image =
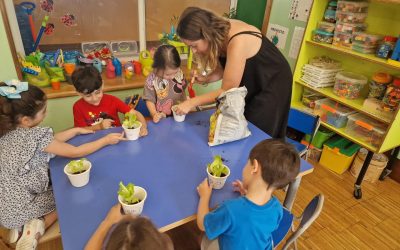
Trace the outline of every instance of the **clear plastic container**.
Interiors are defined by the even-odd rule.
[[[395,111],[399,105],[400,103],[400,78],[395,78],[392,83],[388,85],[383,99],[383,109],[386,111]]]
[[[312,40],[319,43],[324,43],[331,44],[333,39],[333,33],[326,32],[321,30],[315,30],[313,31]]]
[[[329,2],[324,14],[324,21],[330,22],[331,23],[335,23],[335,19],[337,6],[337,2],[338,1],[334,0],[329,1]]]
[[[319,115],[321,120],[338,128],[342,128],[342,127],[346,126],[347,120],[348,120],[348,116],[355,113],[355,111],[349,108],[331,100],[327,98],[323,99],[317,100],[315,102],[315,106],[314,113],[318,115]]]
[[[390,74],[383,72],[378,72],[373,75],[371,80],[369,82],[369,92],[368,97],[372,98],[376,98],[380,100],[382,100],[383,97],[385,93],[387,84],[388,84],[392,81],[392,77]]]
[[[363,2],[345,1],[338,1],[337,4],[337,11],[351,12],[356,13],[366,13],[368,10],[368,2]]]
[[[344,97],[348,99],[355,99],[359,97],[361,91],[367,83],[368,79],[363,75],[351,72],[347,72],[343,71],[336,74],[336,78],[333,93],[341,97]]]
[[[352,34],[356,32],[362,32],[366,30],[367,26],[367,25],[363,23],[357,24],[359,23],[351,23],[337,22],[336,24],[335,31],[337,32],[341,32],[345,33]]]
[[[336,46],[342,47],[345,48],[351,48],[352,40],[352,35],[347,33],[335,32],[334,35],[332,44]]]
[[[379,147],[381,143],[385,133],[387,126],[384,124],[359,113],[348,116],[348,121],[346,129],[346,133],[358,139],[370,144],[375,147]]]
[[[376,50],[376,46],[370,46],[361,44],[353,43],[352,46],[352,50],[353,50],[360,53],[367,54],[374,54]]]
[[[315,107],[315,101],[318,100],[322,99],[325,97],[318,93],[306,88],[303,89],[302,99],[302,103],[306,106],[312,109],[316,108]]]
[[[336,21],[340,22],[353,23],[364,23],[367,16],[367,13],[354,13],[350,12],[336,11]]]
[[[330,33],[333,33],[335,29],[335,24],[329,22],[321,21],[318,24],[318,30]]]
[[[375,46],[375,47],[382,41],[383,37],[382,35],[372,34],[361,32],[357,33],[354,33],[352,40],[353,43],[366,46]]]
[[[397,41],[397,37],[387,36],[385,36],[383,40],[379,45],[376,51],[376,56],[381,58],[385,58],[385,59],[391,56],[391,54],[394,49],[395,45]]]

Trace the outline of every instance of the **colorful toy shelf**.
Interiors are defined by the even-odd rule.
[[[379,58],[372,55],[362,54],[351,50],[338,47],[328,44],[317,43],[311,40],[313,30],[317,28],[318,22],[323,20],[324,13],[328,4],[328,0],[322,0],[318,1],[314,1],[312,8],[294,73],[294,80],[292,94],[292,107],[309,112],[314,111],[303,105],[301,101],[303,91],[306,87],[332,100],[342,104],[377,121],[384,122],[387,126],[384,137],[380,145],[372,145],[346,133],[346,128],[337,128],[324,122],[320,123],[325,127],[373,152],[384,152],[394,148],[400,145],[400,113],[399,109],[391,116],[384,116],[378,113],[374,113],[364,110],[363,106],[363,102],[366,95],[363,93],[362,97],[352,100],[347,99],[334,95],[332,87],[322,88],[317,88],[309,85],[301,80],[303,66],[308,63],[310,59],[319,56],[328,56],[341,62],[344,70],[351,71],[365,75],[370,79],[373,74],[378,71],[384,71],[394,75],[400,75],[400,67],[396,65],[390,64],[384,59]],[[398,36],[400,24],[400,0],[371,0],[369,3],[369,9],[368,16],[366,21],[368,25],[367,32]]]

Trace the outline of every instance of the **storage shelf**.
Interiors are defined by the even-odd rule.
[[[337,128],[325,122],[321,121],[321,125],[338,134],[369,150],[374,152],[378,152],[378,148],[371,145],[363,141],[349,135],[345,132],[345,127],[343,128]],[[309,108],[304,105],[299,101],[295,101],[297,102],[292,102],[291,106],[294,108],[313,114],[313,110]]]
[[[383,117],[373,113],[363,110],[363,105],[364,99],[362,98],[353,99],[353,100],[342,98],[338,96],[333,93],[333,87],[317,88],[313,87],[300,80],[299,81],[295,81],[296,83],[301,85],[312,90],[321,94],[346,106],[347,106],[372,118],[382,122],[386,124],[390,124],[393,118],[394,117]]]
[[[382,65],[386,67],[392,68],[400,71],[400,67],[395,65],[389,64],[386,59],[379,58],[372,54],[365,54],[359,53],[350,49],[347,49],[331,45],[332,44],[325,44],[312,41],[306,41],[306,43],[311,45],[314,46],[320,47],[337,52],[343,54],[349,55],[367,61]]]

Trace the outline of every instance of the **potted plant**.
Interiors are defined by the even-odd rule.
[[[76,187],[80,187],[84,186],[89,182],[90,172],[92,166],[91,162],[86,159],[87,158],[82,158],[82,159],[70,161],[64,168],[64,172],[68,177],[72,185]]]
[[[215,189],[221,189],[224,185],[226,181],[226,180],[230,174],[230,170],[227,166],[223,164],[222,159],[220,155],[216,155],[213,162],[209,164],[207,164],[207,172],[210,185],[211,186]]]
[[[123,208],[125,214],[127,214],[140,215],[143,209],[144,203],[147,197],[147,193],[145,189],[141,187],[137,186],[136,187],[133,183],[129,183],[125,186],[122,182],[122,180],[119,184],[118,197],[118,199]]]
[[[177,122],[183,122],[185,119],[185,115],[180,115],[176,114],[176,111],[177,105],[175,105],[171,107],[171,110],[173,113],[174,120]]]
[[[125,132],[126,136],[128,140],[137,140],[139,137],[140,130],[142,125],[137,119],[136,115],[131,113],[126,113],[125,116],[125,118],[122,126]]]

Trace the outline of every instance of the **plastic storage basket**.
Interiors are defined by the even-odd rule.
[[[338,128],[341,128],[347,125],[348,116],[355,113],[355,111],[347,107],[333,101],[327,98],[319,100],[315,101],[316,105],[315,108],[314,113],[320,116],[321,121],[327,122],[329,124]]]
[[[341,174],[347,170],[350,166],[359,148],[361,147],[344,138],[340,137],[334,137],[328,141],[323,145],[323,149],[319,164],[339,174]]]
[[[337,73],[334,87],[333,92],[335,94],[341,97],[344,97],[348,99],[355,99],[359,97],[361,91],[367,83],[368,79],[364,76],[363,75],[351,72],[346,72],[345,71]]]
[[[348,117],[349,120],[346,129],[346,133],[374,146],[374,147],[378,147],[381,143],[386,131],[387,127],[386,125],[382,123],[372,119],[360,113],[356,113]]]

